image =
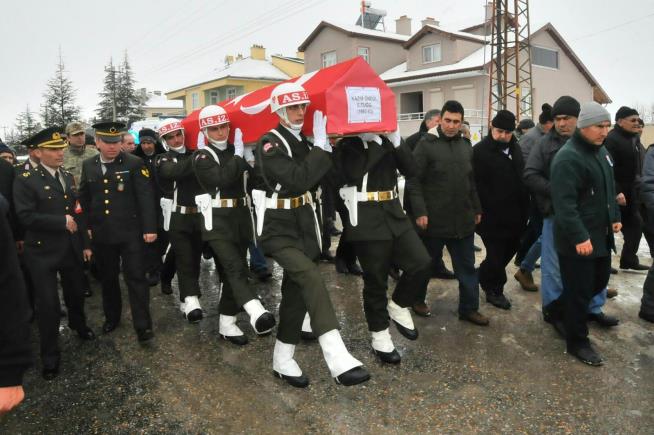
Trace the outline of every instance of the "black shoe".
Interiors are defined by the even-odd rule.
[[[598,313],[588,313],[588,321],[593,321],[597,322],[600,326],[605,327],[611,327],[619,325],[619,319],[613,316],[607,315],[603,312]]]
[[[391,268],[389,271],[389,276],[395,281],[399,281],[400,279],[400,272],[399,268],[395,267],[391,267]]]
[[[226,340],[232,343],[233,344],[240,346],[246,345],[248,344],[248,340],[246,336],[245,335],[233,336],[228,336],[221,334],[220,335],[221,337]]]
[[[511,309],[511,303],[502,293],[498,294],[490,292],[486,292],[486,302],[490,303],[496,307],[507,310]]]
[[[474,246],[474,252],[481,252],[482,250],[483,249],[475,245]]]
[[[54,366],[44,367],[46,366],[43,367],[42,374],[43,378],[48,381],[55,379],[59,374],[59,362],[57,362]]]
[[[339,273],[343,274],[347,274],[349,273],[349,269],[346,262],[342,257],[336,256],[335,259],[334,264],[335,262],[335,268],[338,274]]]
[[[654,315],[646,313],[641,310],[640,309],[638,316],[642,319],[649,322],[654,323]]]
[[[153,287],[159,284],[160,280],[160,276],[159,273],[151,273],[153,274],[148,273],[146,278],[147,278],[148,285],[151,287]]]
[[[265,312],[257,319],[254,326],[255,332],[259,335],[264,335],[269,333],[276,324],[276,320],[272,313],[268,312]]]
[[[434,278],[438,279],[451,280],[456,279],[456,277],[454,273],[446,268],[444,268],[444,269],[432,272],[432,273],[431,277]]]
[[[273,374],[277,377],[285,381],[290,385],[297,388],[306,388],[309,384],[309,378],[303,375],[297,376],[293,376],[285,375],[273,370]]]
[[[615,275],[618,274],[618,270],[612,267],[610,269],[610,273]]]
[[[576,357],[583,362],[589,365],[594,366],[600,366],[603,364],[603,360],[601,356],[589,345],[572,350],[568,348],[568,353]]]
[[[384,352],[373,349],[374,353],[378,356],[383,363],[394,364],[399,364],[401,361],[401,357],[395,348],[390,352]]]
[[[96,336],[94,332],[87,326],[85,326],[78,329],[76,329],[76,331],[78,335],[81,339],[91,341],[91,340],[95,340]]]
[[[149,329],[140,329],[136,330],[137,336],[139,342],[146,342],[152,339],[154,336],[152,329],[147,328]]]
[[[167,282],[161,281],[161,290],[162,294],[164,294],[169,295],[173,293],[171,282]]]
[[[321,253],[320,257],[320,261],[328,262],[332,263],[335,261],[335,257],[328,251],[330,250],[325,250]]]
[[[198,308],[193,310],[186,315],[186,319],[187,319],[189,323],[196,323],[200,322],[203,318],[203,313],[202,309]]]
[[[92,290],[90,288],[85,290],[84,290],[83,294],[85,295],[83,296],[87,298],[92,296],[93,294]]]
[[[312,332],[305,331],[301,331],[301,339],[307,341],[313,341],[317,339],[317,336]]]
[[[370,379],[370,375],[366,369],[362,366],[358,366],[349,370],[334,378],[336,383],[342,385],[347,386],[351,386],[359,384],[369,380]]]
[[[258,280],[263,282],[267,281],[271,276],[272,278],[272,272],[271,274],[270,270],[266,267],[253,271],[253,272]]]
[[[645,271],[649,270],[649,267],[645,265],[639,264],[641,263],[638,263],[634,264],[626,265],[620,264],[620,269],[626,270],[631,269],[629,270],[641,271]]]
[[[362,276],[363,275],[363,271],[359,265],[355,262],[352,263],[347,265],[348,270],[350,274],[358,276]]]
[[[342,234],[342,231],[339,230],[335,227],[333,227],[329,229],[328,232],[330,236],[338,236]]]
[[[403,326],[394,320],[393,319],[393,323],[396,325],[398,332],[406,338],[410,340],[415,340],[419,337],[418,330],[416,329],[409,329]]]
[[[116,323],[109,321],[105,321],[105,322],[102,327],[102,329],[103,333],[107,334],[111,332],[117,328],[118,327],[118,323],[116,321]]]

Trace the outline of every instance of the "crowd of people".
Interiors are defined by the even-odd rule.
[[[100,282],[104,321],[101,333],[109,334],[120,326],[123,305],[119,277],[123,273],[136,337],[141,343],[153,340],[155,330],[150,313],[150,288],[158,285],[164,294],[173,294],[173,276],[177,276],[180,310],[187,322],[198,323],[203,317],[200,262],[214,260],[220,281],[219,335],[234,346],[247,345],[248,337],[237,323],[237,315],[244,311],[256,336],[277,332],[272,357],[273,374],[293,387],[307,387],[309,378],[293,356],[300,340],[317,340],[331,376],[339,385],[357,385],[370,379],[369,370],[348,350],[339,331],[339,321],[317,263],[331,261],[339,272],[363,277],[362,301],[372,349],[382,363],[397,364],[402,358],[390,335],[391,322],[409,340],[419,339],[412,315],[431,316],[427,287],[432,278],[457,280],[459,285],[458,319],[480,326],[490,325],[490,318],[479,311],[480,287],[488,304],[507,311],[512,305],[504,291],[511,260],[519,267],[515,277],[525,291],[539,291],[532,275],[540,258],[543,318],[565,339],[567,352],[594,367],[603,361],[588,339],[587,321],[613,328],[619,320],[602,312],[603,304],[617,292],[608,288],[615,233],[622,231],[625,240],[620,257],[620,269],[646,270],[636,255],[642,233],[652,242],[649,217],[654,217],[654,153],[646,153],[639,139],[643,124],[634,108],[620,108],[613,130],[607,109],[593,102],[581,104],[569,95],[543,106],[537,125],[502,109],[493,117],[487,136],[472,147],[462,104],[448,100],[441,109],[426,112],[420,131],[403,141],[398,130],[385,134],[374,132],[332,139],[326,133],[327,116],[314,109],[312,140],[301,133],[311,98],[298,83],[283,83],[273,90],[269,106],[280,122],[253,145],[243,143],[243,134],[220,105],[202,108],[198,120],[203,139],[197,148],[189,145],[181,120],[164,119],[155,131],[144,127],[138,134],[138,147],[121,122],[96,123],[91,144],[80,121],[43,130],[22,142],[30,149],[28,159],[19,165],[9,147],[0,148],[0,237],[4,261],[0,281],[3,303],[0,318],[0,411],[9,409],[22,399],[22,374],[31,363],[29,323],[34,318],[38,328],[43,378],[56,379],[60,369],[59,325],[64,311],[70,328],[83,340],[94,340],[97,334],[87,325],[83,301],[92,294],[89,274]],[[281,301],[277,315],[264,306],[250,280],[268,280],[271,276],[265,255],[282,267]],[[654,273],[651,268],[645,283],[640,318],[654,323]],[[475,232],[483,241],[485,256],[478,269],[475,265]],[[330,252],[332,236],[341,234],[335,256]],[[443,262],[443,248],[448,249],[452,271]],[[406,179],[402,203],[398,176]],[[342,235],[335,225],[337,211],[342,223]],[[388,297],[389,275],[396,283]],[[60,282],[65,308],[60,305]]]

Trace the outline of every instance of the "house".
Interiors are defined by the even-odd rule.
[[[184,114],[183,102],[178,100],[169,100],[163,95],[161,91],[157,90],[149,92],[144,87],[139,90],[141,101],[143,102],[144,118],[159,118],[176,117],[183,116]]]
[[[259,45],[253,45],[250,50],[250,57],[236,56],[226,56],[224,67],[216,69],[182,85],[178,86],[165,94],[169,100],[178,100],[182,102],[185,115],[199,108],[241,95],[270,85],[284,81],[304,73],[304,61],[300,52],[296,57],[288,57],[280,55],[273,55],[267,60],[264,46]]]
[[[411,33],[411,19],[405,15],[396,20],[396,33],[322,21],[300,47],[305,53],[307,71],[311,71],[332,60],[340,62],[354,56],[366,54],[368,62],[395,93],[400,131],[405,136],[417,131],[425,112],[433,108],[440,108],[445,101],[454,98],[463,104],[474,134],[478,140],[486,123],[489,100],[489,77],[490,51],[487,43],[490,39],[489,10],[487,6],[487,22],[461,30],[444,29],[437,20],[429,17],[422,21],[417,32]],[[570,95],[582,102],[593,100],[606,105],[612,100],[552,24],[548,23],[531,33],[532,95],[533,117],[537,117],[544,102],[552,103],[561,95]],[[385,69],[391,63],[396,63]]]

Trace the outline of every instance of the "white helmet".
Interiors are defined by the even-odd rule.
[[[200,111],[198,119],[200,129],[204,129],[211,126],[215,126],[227,123],[230,123],[229,118],[225,109],[220,106],[216,105],[211,105],[205,107]]]
[[[294,82],[290,83],[283,83],[277,86],[271,93],[271,100],[270,104],[272,113],[277,113],[293,130],[300,131],[304,124],[294,124],[290,122],[285,107],[302,104],[309,105],[310,103],[308,92],[299,84]]]
[[[184,128],[182,123],[180,120],[173,118],[167,118],[162,121],[157,130],[161,141],[167,149],[171,147],[166,143],[164,136],[172,132],[180,130],[184,136]]]

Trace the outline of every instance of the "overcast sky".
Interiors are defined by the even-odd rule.
[[[39,112],[47,80],[53,76],[60,46],[69,76],[77,90],[77,100],[86,118],[92,116],[103,84],[104,68],[110,58],[121,59],[126,49],[139,87],[167,91],[180,82],[187,82],[222,63],[226,54],[249,54],[249,48],[253,43],[265,45],[268,54],[294,55],[298,46],[322,19],[354,23],[359,10],[359,0],[241,0],[183,1],[115,0],[103,3],[77,0],[2,0],[0,7],[0,60],[0,136],[4,137],[3,127],[12,128],[17,114],[29,104],[31,111]],[[650,0],[613,1],[603,0],[530,0],[531,31],[548,22],[555,26],[615,102],[609,108],[614,111],[621,105],[654,104],[654,88],[651,77],[654,70],[654,2]],[[414,33],[423,17],[430,16],[440,20],[442,28],[458,29],[483,21],[483,0],[373,0],[373,7],[387,10],[386,29],[394,32],[396,18],[404,14],[412,18]]]

